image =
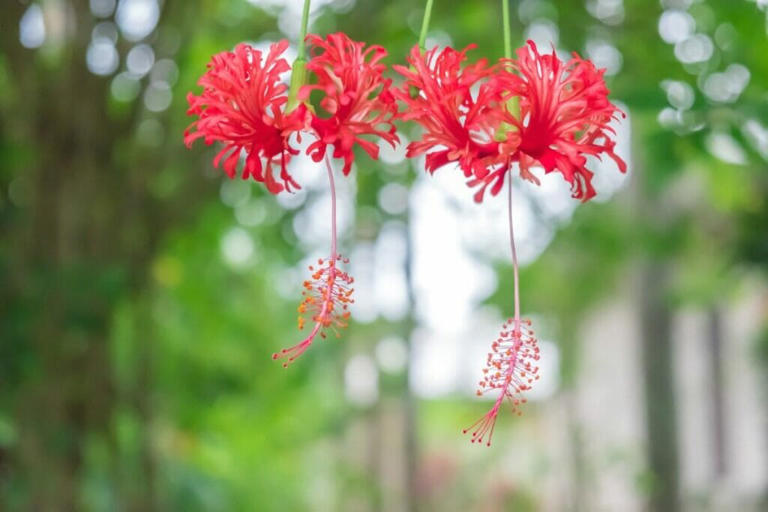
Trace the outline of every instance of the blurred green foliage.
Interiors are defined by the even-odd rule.
[[[246,202],[264,215],[256,226],[238,226],[232,207],[221,201],[223,176],[211,168],[211,147],[182,148],[187,92],[193,89],[211,55],[241,42],[279,39],[278,7],[262,8],[242,0],[165,0],[150,42],[158,59],[172,59],[179,70],[170,107],[157,113],[144,108],[142,92],[126,102],[114,97],[111,78],[95,76],[85,67],[87,46],[96,22],[86,2],[33,1],[61,20],[40,50],[20,46],[18,25],[29,4],[12,0],[0,6],[0,344],[0,508],[11,510],[362,510],[383,508],[388,494],[358,455],[374,444],[382,407],[390,401],[413,417],[409,472],[402,502],[422,510],[540,510],[542,498],[533,480],[511,484],[498,475],[508,452],[474,450],[455,428],[482,413],[486,404],[456,398],[420,402],[409,395],[407,374],[382,375],[380,403],[356,407],[344,399],[344,361],[351,353],[371,352],[376,341],[390,332],[409,337],[416,318],[351,326],[343,341],[329,339],[285,372],[268,356],[295,338],[295,293],[287,293],[304,252],[293,231],[296,211],[284,209],[258,185],[248,188]],[[539,259],[522,272],[524,308],[544,317],[543,329],[562,352],[562,394],[579,377],[578,331],[586,314],[626,283],[638,261],[662,261],[679,268],[668,296],[670,304],[712,305],[735,293],[743,275],[768,264],[765,160],[741,130],[746,119],[768,120],[765,15],[754,2],[723,0],[694,3],[689,10],[703,32],[713,34],[725,22],[734,28],[733,42],[700,69],[682,65],[657,33],[660,2],[624,0],[622,23],[602,23],[580,2],[527,1],[518,3],[512,27],[518,45],[531,22],[545,20],[557,25],[561,47],[581,51],[592,38],[610,41],[622,55],[622,71],[608,79],[613,95],[627,105],[632,132],[632,184],[613,202],[581,206],[567,223],[555,226],[556,238]],[[386,46],[389,64],[400,63],[416,40],[422,14],[420,3],[403,1],[336,2],[312,20],[315,33],[345,30],[352,38]],[[502,53],[499,2],[436,1],[430,36],[459,48],[476,43],[473,58],[497,59]],[[736,104],[714,103],[698,92],[683,126],[663,127],[657,118],[668,103],[661,81],[679,80],[695,87],[700,76],[735,62],[749,67],[750,83]],[[408,214],[390,215],[378,208],[378,191],[393,180],[409,186],[416,177],[406,162],[392,166],[359,158],[357,172],[357,223],[347,242],[374,241],[386,220],[408,221]],[[222,237],[236,227],[254,241],[254,256],[246,265],[229,265],[221,256]],[[710,154],[706,140],[713,133],[728,133],[748,157],[744,164],[726,163]],[[530,407],[525,422],[507,422],[496,438],[501,447],[513,442],[521,429],[535,434],[541,424],[536,407]],[[512,275],[507,262],[498,262],[499,287],[487,302],[505,305]],[[544,454],[526,456],[533,477],[546,474],[552,461]],[[657,477],[650,471],[637,473],[637,493],[653,495]],[[121,38],[116,48],[123,59],[132,44]],[[350,443],[358,426],[372,437]]]

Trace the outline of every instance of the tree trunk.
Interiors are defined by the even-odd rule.
[[[712,444],[714,465],[713,470],[713,480],[717,481],[723,478],[726,472],[725,407],[724,387],[722,363],[723,343],[722,332],[722,311],[717,305],[713,305],[708,312],[708,352],[710,365],[712,408],[712,419],[713,433]]]
[[[642,282],[640,287],[641,307],[642,361],[644,380],[647,435],[647,455],[651,479],[649,509],[654,512],[671,512],[679,510],[679,474],[676,405],[673,369],[673,356],[671,330],[672,314],[666,300],[668,273],[667,264],[662,262],[647,262],[642,270]]]
[[[0,28],[0,51],[18,101],[0,103],[2,142],[29,154],[29,162],[13,163],[0,179],[13,179],[24,204],[0,205],[0,214],[15,216],[0,251],[0,270],[4,272],[3,308],[12,311],[16,323],[0,322],[0,340],[21,351],[18,388],[12,390],[15,427],[19,437],[5,458],[4,468],[20,495],[13,498],[20,508],[36,510],[83,510],[82,493],[84,468],[113,473],[116,466],[108,461],[89,462],[89,447],[105,446],[113,452],[119,448],[108,440],[118,400],[110,347],[111,325],[116,304],[135,298],[147,281],[148,267],[161,235],[173,221],[194,211],[194,184],[161,204],[152,194],[147,182],[173,156],[160,152],[148,154],[133,150],[131,159],[120,153],[120,142],[131,144],[141,102],[133,102],[120,117],[107,115],[110,79],[93,75],[86,67],[86,53],[94,23],[87,2],[62,2],[63,36],[55,63],[41,53],[23,48],[19,42],[19,20],[29,4],[13,0],[4,5]],[[150,353],[136,367],[137,396],[122,405],[134,409],[143,420],[151,418],[151,403],[147,394],[151,377]],[[149,486],[154,474],[148,433],[143,446],[143,476]],[[150,485],[137,508],[152,511],[154,498]],[[190,13],[195,2],[167,2],[163,3]],[[112,500],[120,502],[116,475],[110,475]],[[177,13],[176,22],[182,24],[186,16]],[[116,452],[105,455],[114,460]]]

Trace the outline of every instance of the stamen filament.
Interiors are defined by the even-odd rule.
[[[490,446],[498,413],[506,397],[514,413],[520,414],[519,406],[527,401],[520,397],[521,393],[531,389],[532,384],[539,379],[538,368],[533,364],[540,359],[540,352],[529,321],[518,320],[520,325],[516,328],[514,319],[510,318],[504,324],[497,340],[493,342],[487,360],[487,365],[483,372],[483,378],[478,384],[477,396],[494,391],[499,393],[489,411],[469,427],[463,430],[465,434],[472,430],[471,442],[482,443],[488,433],[486,444]]]
[[[354,289],[349,286],[355,281],[348,273],[337,267],[342,264],[346,264],[350,261],[337,253],[336,192],[332,166],[327,155],[325,159],[331,197],[331,237],[330,258],[318,260],[318,269],[310,265],[311,279],[304,282],[304,298],[298,308],[300,314],[298,322],[299,330],[303,329],[305,323],[303,314],[309,314],[314,325],[309,335],[299,343],[272,355],[273,359],[287,358],[282,367],[287,367],[307,350],[318,334],[326,339],[325,329],[330,329],[338,338],[340,329],[346,327],[350,314],[348,308],[353,301],[352,296]]]
[[[326,168],[327,170],[331,195],[331,259],[335,261],[337,254],[337,238],[336,215],[336,199],[335,184],[332,167],[328,156],[326,152],[325,158]]]
[[[514,309],[514,328],[518,335],[520,330],[519,283],[519,277],[518,262],[515,242],[513,217],[512,184],[512,172],[510,163],[508,163],[508,214],[509,230],[510,244],[513,266]]]
[[[515,413],[520,414],[519,405],[525,403],[527,399],[519,397],[521,393],[531,389],[531,385],[539,379],[538,368],[533,364],[540,359],[540,351],[529,320],[523,321],[520,317],[519,268],[514,233],[512,190],[512,174],[510,162],[507,162],[508,170],[508,213],[510,244],[513,266],[514,316],[504,323],[498,338],[492,343],[483,372],[483,378],[478,384],[477,396],[493,391],[499,392],[497,398],[489,411],[469,427],[463,430],[465,434],[472,430],[471,442],[482,443],[486,438],[486,444],[490,446],[499,410],[506,397]]]

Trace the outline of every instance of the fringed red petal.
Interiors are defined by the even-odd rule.
[[[493,120],[499,116],[492,113],[500,98],[499,92],[489,86],[487,79],[496,71],[483,59],[474,64],[464,66],[467,51],[475,47],[471,45],[460,52],[449,47],[440,50],[434,48],[423,53],[418,46],[414,46],[408,58],[410,67],[394,66],[392,67],[406,79],[400,88],[393,90],[393,95],[407,106],[399,117],[405,121],[416,121],[425,131],[419,140],[411,142],[408,147],[408,156],[413,157],[426,153],[428,172],[433,173],[439,168],[453,161],[459,165],[467,177],[472,176],[472,169],[479,161],[484,168],[498,164],[503,160],[498,154],[498,144],[492,140],[499,122]],[[418,91],[414,98],[412,91]]]
[[[416,45],[407,59],[411,67],[393,66],[405,79],[403,86],[392,93],[407,106],[400,116],[403,121],[416,121],[425,130],[420,139],[409,143],[408,157],[427,154],[426,170],[431,173],[450,162],[458,164],[471,187],[478,187],[474,200],[482,202],[487,187],[494,196],[502,187],[510,162],[518,162],[521,177],[538,185],[539,181],[531,171],[531,167],[543,167],[546,174],[557,170],[571,186],[574,197],[586,202],[596,194],[591,182],[593,172],[586,168],[588,154],[599,158],[604,154],[615,160],[621,172],[626,172],[626,163],[614,153],[613,129],[608,124],[622,113],[609,101],[602,70],[597,70],[592,63],[575,55],[565,64],[554,53],[541,55],[532,41],[517,51],[517,59],[503,59],[498,66],[489,67],[484,59],[470,65],[465,65],[467,49],[459,52],[449,47],[422,52]],[[508,102],[517,97],[521,113],[513,116],[508,110]],[[414,98],[410,91],[419,91]]]
[[[586,168],[588,154],[599,158],[603,153],[615,160],[621,172],[626,172],[626,163],[614,153],[613,129],[608,124],[622,114],[608,99],[609,92],[603,78],[604,70],[598,70],[591,61],[582,59],[575,53],[568,62],[561,61],[553,50],[551,54],[540,54],[534,42],[528,41],[527,46],[517,50],[517,59],[509,61],[497,79],[505,94],[511,97],[519,97],[521,113],[515,118],[507,113],[504,120],[517,128],[509,132],[501,148],[504,152],[515,155],[518,162],[527,157],[526,170],[537,163],[547,173],[558,171],[571,186],[573,197],[585,202],[596,194],[591,182],[594,173]]]
[[[284,163],[299,151],[290,145],[289,139],[292,134],[305,128],[307,124],[307,111],[303,105],[286,115],[283,111],[287,98],[287,86],[279,80],[281,74],[290,70],[288,62],[281,56],[288,47],[288,42],[283,40],[271,45],[267,55],[246,44],[240,44],[231,52],[223,52],[213,56],[198,84],[204,88],[199,96],[190,93],[187,98],[189,104],[188,115],[198,117],[185,132],[185,145],[190,146],[197,138],[204,138],[206,145],[217,141],[225,144],[225,149],[213,160],[217,168],[225,152],[229,155],[224,161],[223,167],[229,178],[234,178],[241,164],[243,179],[251,178],[264,184],[271,193],[276,194],[284,190],[299,189],[298,185],[286,171]],[[280,164],[279,178],[275,179],[273,165]],[[240,164],[240,156],[243,152],[247,155],[244,163]]]
[[[312,115],[311,125],[319,140],[312,144],[308,150],[314,160],[321,161],[330,145],[334,148],[333,157],[345,159],[343,174],[348,175],[354,160],[353,148],[356,143],[374,159],[378,158],[378,145],[361,137],[366,135],[378,137],[393,146],[399,141],[393,121],[397,111],[397,105],[390,91],[391,80],[382,78],[386,67],[381,61],[387,54],[383,47],[374,45],[366,48],[365,43],[353,41],[343,33],[335,33],[323,38],[311,34],[307,38],[312,56],[306,66],[307,70],[316,76],[316,84],[303,86],[299,94],[301,100],[308,99],[312,91],[319,91],[323,96],[318,103],[328,116]]]

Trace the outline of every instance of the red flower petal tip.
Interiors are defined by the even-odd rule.
[[[471,45],[461,51],[448,47],[441,50],[434,48],[423,53],[417,45],[413,47],[408,59],[411,68],[392,66],[405,80],[401,87],[393,91],[395,97],[407,106],[399,116],[403,121],[415,121],[425,129],[421,139],[410,143],[407,149],[407,157],[414,157],[426,153],[426,170],[432,174],[438,169],[452,162],[458,163],[466,176],[470,177],[476,169],[484,169],[499,162],[498,144],[492,140],[495,130],[492,111],[498,104],[500,94],[486,82],[494,72],[494,68],[488,66],[484,59],[474,64],[464,66],[467,51],[475,47]],[[412,97],[411,90],[420,91],[416,97]]]

